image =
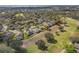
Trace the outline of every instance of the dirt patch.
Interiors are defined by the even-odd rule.
[[[51,31],[48,31],[46,30],[37,34],[28,40],[23,40],[23,45],[20,47],[26,48],[34,44],[35,44],[36,41],[41,40],[46,40],[45,33],[50,32],[51,33],[52,32],[56,32],[54,31],[58,30],[58,26],[53,26],[49,29],[51,29]]]

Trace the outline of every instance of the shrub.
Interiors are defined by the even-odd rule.
[[[47,50],[47,46],[46,48],[45,43],[43,40],[38,40],[36,43],[36,44],[40,50]]]
[[[65,46],[66,52],[71,53],[75,53],[76,52],[75,48],[71,45],[67,45]]]
[[[56,43],[57,42],[54,37],[54,35],[50,33],[46,33],[45,36],[47,38],[47,42],[50,43]]]
[[[6,46],[8,45],[2,44],[0,46],[0,53],[14,53],[16,51],[10,47]]]

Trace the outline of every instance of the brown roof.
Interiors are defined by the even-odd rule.
[[[71,34],[71,37],[74,37],[79,38],[79,32],[75,32]]]

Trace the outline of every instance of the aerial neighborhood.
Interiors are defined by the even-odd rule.
[[[78,53],[79,51],[79,6],[47,6],[41,7],[42,6],[38,7],[0,7],[0,53]]]

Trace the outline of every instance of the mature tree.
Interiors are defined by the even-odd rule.
[[[77,31],[79,31],[79,24],[77,24]]]
[[[47,46],[46,46],[44,41],[43,40],[39,40],[36,42],[36,46],[37,45],[39,49],[43,50],[47,50]]]
[[[59,30],[58,30],[55,32],[57,36],[61,35],[59,34]]]
[[[2,23],[1,25],[0,23],[0,33],[2,31],[3,27]]]
[[[23,48],[21,48],[22,42],[21,40],[15,40],[10,43],[10,47],[11,47],[16,50],[16,53],[21,53],[28,52]]]
[[[22,46],[22,41],[20,40],[15,40],[11,42],[10,45],[12,48],[16,49],[20,48],[21,44]]]
[[[4,33],[4,34],[2,38],[4,43],[8,45],[9,46],[14,36],[15,35],[11,32],[8,32]]]
[[[4,32],[0,32],[0,42],[4,41],[3,40],[3,38]]]
[[[61,32],[65,32],[64,26],[65,27],[64,25],[60,25],[59,28],[59,29]]]
[[[47,42],[50,43],[56,43],[57,42],[54,37],[54,35],[49,32],[45,34],[46,39],[47,37]]]
[[[0,53],[14,53],[16,51],[10,47],[6,46],[5,44],[1,44],[0,47]]]

